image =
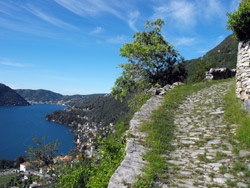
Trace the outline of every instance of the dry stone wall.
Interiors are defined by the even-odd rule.
[[[136,176],[142,175],[141,169],[144,165],[148,165],[144,158],[143,160],[142,154],[149,150],[143,146],[141,142],[147,135],[144,133],[138,130],[141,124],[142,120],[148,120],[153,111],[157,109],[162,103],[164,99],[163,97],[158,95],[153,97],[147,101],[147,103],[143,105],[139,111],[135,113],[133,118],[130,122],[130,129],[127,135],[127,140],[126,138],[127,145],[125,151],[126,151],[126,155],[120,166],[116,170],[112,176],[109,182],[108,188],[127,188],[131,186],[136,180]]]
[[[242,42],[239,42],[238,49],[237,65],[236,82],[236,96],[242,100],[244,100],[244,108],[248,110],[250,109],[249,106],[250,108],[250,40]]]
[[[133,118],[130,122],[130,127],[126,134],[127,135],[126,139],[127,145],[125,149],[126,155],[120,166],[116,170],[109,181],[108,188],[127,188],[131,187],[134,182],[135,182],[138,175],[143,175],[141,168],[146,165],[147,165],[147,161],[141,155],[146,152],[150,148],[145,148],[142,143],[147,135],[146,133],[140,132],[139,128],[141,125],[142,121],[146,121],[150,119],[152,112],[162,105],[164,99],[163,95],[172,89],[183,84],[184,83],[176,82],[171,85],[167,85],[162,88],[151,88],[148,92],[154,95],[143,105],[139,111],[135,113]]]
[[[211,68],[210,70],[205,73],[205,80],[216,80],[229,78],[234,77],[236,73],[236,69],[231,69],[231,70],[227,68]]]

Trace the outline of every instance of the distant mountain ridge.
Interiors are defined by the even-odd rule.
[[[227,68],[231,69],[236,68],[237,59],[238,43],[238,42],[233,39],[231,34],[229,35],[218,45],[216,47],[209,51],[203,56],[196,59],[188,60],[187,59],[186,64],[185,66],[188,73],[188,77],[192,77],[194,75],[195,71],[195,65],[201,62],[207,63],[211,63],[212,68]]]
[[[53,101],[57,101],[63,98],[63,95],[47,90],[41,89],[36,90],[28,89],[17,89],[15,91],[26,99],[26,100],[31,101],[38,101],[46,103],[47,102]]]
[[[14,90],[7,86],[3,84],[0,84],[0,106],[26,106],[30,104],[21,96],[14,91]]]
[[[103,96],[106,94],[101,94],[81,95],[64,95],[47,90],[41,89],[37,90],[25,89],[16,89],[18,90],[14,90],[28,101],[32,103],[52,104],[66,105],[69,106],[80,106],[84,105],[89,104],[101,96]]]

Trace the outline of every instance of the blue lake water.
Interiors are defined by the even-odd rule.
[[[70,149],[73,149],[74,145],[73,144],[74,134],[70,130],[68,126],[46,121],[44,118],[45,115],[57,110],[60,110],[66,108],[65,106],[45,104],[39,104],[35,105],[29,106],[5,107],[0,107],[0,158],[7,159],[14,159],[20,155],[25,155],[25,153],[28,149],[28,145],[34,145],[34,142],[32,140],[33,136],[35,135],[40,138],[44,136],[48,136],[47,142],[55,141],[57,138],[61,144],[59,148],[59,154],[67,154]]]

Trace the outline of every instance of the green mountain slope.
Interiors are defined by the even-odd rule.
[[[192,77],[194,74],[195,69],[195,65],[200,62],[204,62],[206,64],[211,63],[211,67],[214,68],[220,68],[225,67],[230,69],[235,68],[236,68],[237,59],[238,43],[238,42],[233,39],[232,40],[232,35],[230,35],[224,39],[221,43],[214,48],[208,52],[203,56],[199,58],[186,61],[186,68],[188,73],[188,77]]]
[[[106,95],[104,94],[92,94],[88,95],[69,95],[63,96],[62,101],[61,99],[61,103],[62,103],[68,106],[81,106],[92,103],[93,102],[100,97]]]
[[[48,102],[53,101],[57,101],[61,99],[62,99],[63,95],[56,93],[53,92],[48,90],[38,89],[40,90],[23,89],[19,89],[15,91],[27,100],[30,101],[40,101],[45,103]]]
[[[48,90],[38,89],[40,90],[23,89],[19,89],[15,91],[27,100],[34,103],[41,103],[54,104],[58,104],[70,106],[79,106],[87,104],[89,104],[95,100],[99,97],[104,95],[106,94],[102,94],[82,95],[62,95],[58,93],[53,92]]]
[[[3,84],[0,84],[0,106],[22,106],[29,105],[29,103],[22,97],[13,90],[7,86]]]
[[[100,97],[96,100],[90,104],[72,108],[67,109],[54,112],[46,116],[46,119],[50,121],[54,121],[63,124],[69,125],[86,124],[87,122],[91,123],[95,123],[101,125],[109,125],[109,123],[114,123],[118,120],[125,116],[129,111],[127,100],[120,102],[120,100],[115,100],[114,96],[107,95],[109,96]]]

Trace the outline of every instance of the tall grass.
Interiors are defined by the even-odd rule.
[[[238,126],[236,134],[236,138],[242,143],[249,149],[250,149],[250,118],[249,113],[242,108],[242,102],[241,100],[236,98],[235,89],[235,83],[234,86],[231,90],[231,91],[227,93],[225,97],[226,105],[225,118],[228,122],[230,124],[237,124]]]

